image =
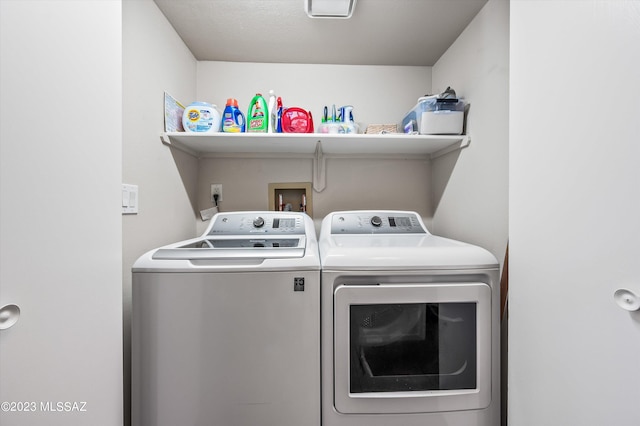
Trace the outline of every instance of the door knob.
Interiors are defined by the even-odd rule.
[[[16,305],[11,304],[0,307],[0,330],[4,330],[9,328],[13,326],[18,320],[20,316],[20,308]]]
[[[628,311],[636,311],[640,310],[640,297],[631,291],[626,289],[618,289],[614,294],[614,299],[619,306],[624,309]]]

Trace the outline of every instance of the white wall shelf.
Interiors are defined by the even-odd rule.
[[[238,134],[220,133],[199,134],[195,133],[171,132],[161,134],[162,142],[198,157],[236,156],[240,157],[249,155],[260,157],[266,157],[294,155],[312,158],[315,154],[318,141],[322,146],[322,152],[328,156],[352,155],[364,157],[373,156],[392,156],[421,155],[431,159],[469,145],[470,139],[465,135],[448,136],[393,134],[322,134],[318,133],[308,134],[268,134],[242,133]]]
[[[421,157],[432,159],[453,151],[467,147],[470,143],[470,138],[465,135],[450,136],[438,135],[376,134],[325,134],[315,133],[311,134],[227,133],[211,133],[205,134],[178,132],[168,132],[160,134],[163,143],[199,158],[224,157],[251,157],[255,158],[298,157],[314,159],[313,184],[314,190],[320,192],[326,187],[325,166],[325,159],[329,157],[343,157],[352,156],[360,158],[376,158]]]

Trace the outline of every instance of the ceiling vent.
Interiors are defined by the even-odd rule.
[[[312,18],[331,18],[346,19],[351,17],[355,8],[356,0],[305,0],[305,10],[308,16]]]

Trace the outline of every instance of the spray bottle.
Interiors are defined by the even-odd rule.
[[[355,133],[356,131],[352,113],[354,107],[349,105],[348,106],[344,106],[340,108],[341,112],[341,120],[342,124],[340,133]]]
[[[268,129],[268,133],[277,133],[277,115],[276,98],[274,90],[269,90],[268,112],[269,116]]]
[[[276,125],[275,132],[280,133],[282,132],[282,121],[283,105],[281,97],[278,97],[277,100],[276,107],[277,111],[276,120]]]

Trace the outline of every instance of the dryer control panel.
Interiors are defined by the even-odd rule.
[[[395,211],[391,212],[381,211],[363,211],[359,212],[341,212],[334,214],[332,218],[331,229],[331,234],[427,234],[426,230],[417,214],[413,212],[399,212]]]

